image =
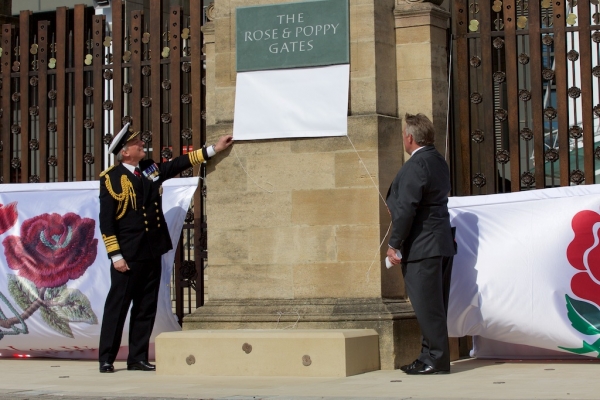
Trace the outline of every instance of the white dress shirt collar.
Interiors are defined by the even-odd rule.
[[[134,173],[135,168],[138,168],[139,166],[139,164],[136,166],[131,165],[126,163],[122,163],[124,167],[125,166],[131,173]]]

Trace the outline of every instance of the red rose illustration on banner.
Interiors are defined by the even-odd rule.
[[[567,248],[567,258],[570,264],[575,268],[581,271],[574,276],[571,282],[571,288],[574,294],[581,298],[593,302],[600,307],[600,247],[599,243],[600,221],[600,214],[588,210],[577,213],[572,221],[572,228],[576,236]]]
[[[582,334],[590,336],[600,335],[600,220],[600,214],[586,209],[576,214],[572,221],[572,227],[575,237],[567,248],[567,259],[573,268],[578,270],[571,280],[571,287],[573,294],[582,300],[574,299],[565,294],[566,301],[567,315],[573,327]],[[591,344],[583,340],[582,348],[572,348],[558,347],[569,352],[581,354],[596,352],[600,355],[600,338]]]
[[[89,218],[82,218],[74,213],[68,213],[63,216],[55,213],[38,215],[25,221],[20,230],[21,236],[8,236],[2,242],[7,263],[12,270],[18,271],[19,275],[8,275],[8,289],[15,302],[24,311],[20,314],[0,292],[0,298],[15,316],[7,319],[0,311],[0,327],[12,329],[12,331],[0,331],[0,340],[6,334],[29,333],[24,321],[39,309],[43,320],[53,329],[68,337],[74,337],[68,322],[84,322],[97,325],[97,318],[87,297],[79,290],[66,288],[67,281],[80,278],[93,263],[97,255],[98,239],[94,239],[96,221]]]
[[[5,206],[0,203],[0,235],[4,233],[12,227],[16,222],[18,214],[17,211],[17,202],[13,202]]]
[[[98,240],[94,239],[95,223],[93,219],[79,217],[77,214],[71,213],[65,214],[63,218],[58,214],[43,214],[25,221],[21,228],[21,236],[10,236],[4,239],[5,255],[10,268],[19,271],[19,275],[33,282],[38,287],[45,287],[50,288],[63,285],[69,280],[76,279],[82,276],[86,270],[95,260]]]

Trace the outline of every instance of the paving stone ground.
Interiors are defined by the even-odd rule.
[[[98,400],[121,399],[151,400],[202,399],[225,400],[318,400],[367,399],[388,400],[395,399],[457,400],[520,399],[577,400],[600,399],[600,360],[591,358],[579,361],[557,361],[486,360],[470,359],[453,362],[451,375],[409,376],[399,371],[377,371],[344,378],[248,377],[164,376],[153,372],[127,371],[125,363],[115,363],[116,372],[112,374],[99,374],[97,362],[89,361],[38,359],[0,359],[0,400],[57,400]]]

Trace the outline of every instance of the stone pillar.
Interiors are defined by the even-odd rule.
[[[385,237],[391,222],[383,198],[402,161],[401,121],[397,110],[408,111],[404,97],[398,92],[398,83],[404,84],[408,72],[397,66],[398,42],[396,0],[350,0],[350,95],[347,137],[250,141],[239,142],[226,152],[218,154],[208,165],[207,195],[208,242],[207,303],[184,319],[183,330],[197,329],[374,328],[380,335],[381,369],[393,369],[412,361],[420,351],[420,334],[412,308],[406,299],[400,268],[386,269],[383,262],[387,248]],[[220,135],[232,132],[233,124],[236,74],[235,67],[235,7],[270,4],[273,0],[216,0],[209,11],[210,22],[205,26],[207,137],[210,144]],[[435,80],[420,82],[424,98],[430,98]],[[417,49],[419,54],[432,51],[428,38],[421,44],[426,50]],[[432,99],[429,108],[416,110],[431,114],[434,108]]]
[[[447,29],[450,13],[439,6],[443,1],[396,0],[395,17],[397,52],[398,100],[400,117],[407,113],[423,113],[432,119],[436,130],[435,146],[444,155],[446,148],[445,144],[447,127],[448,93],[447,43]]]
[[[442,155],[446,154],[447,115],[448,109],[447,29],[451,14],[442,6],[443,0],[426,1],[422,0],[396,0],[395,14],[398,100],[400,115],[422,113],[431,118],[436,130],[435,145],[437,149]],[[455,360],[459,358],[458,339],[450,338],[451,359]]]

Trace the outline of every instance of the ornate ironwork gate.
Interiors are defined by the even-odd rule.
[[[600,9],[598,0],[455,0],[453,4],[454,62],[455,195],[481,194],[593,183],[599,179],[600,139]]]
[[[201,146],[205,142],[204,103],[205,95],[201,29],[205,15],[200,0],[191,0],[188,17],[179,6],[164,10],[160,1],[146,16],[142,10],[135,10],[124,16],[123,0],[113,0],[112,5],[112,25],[106,23],[105,16],[95,15],[93,10],[80,5],[71,10],[61,6],[51,18],[25,12],[20,13],[18,28],[8,24],[2,25],[0,60],[0,179],[2,183],[49,182],[96,180],[100,172],[113,163],[113,157],[106,151],[114,133],[119,131],[124,123],[131,122],[134,129],[142,131],[149,157],[156,159],[169,159]],[[175,309],[179,319],[202,305],[204,296],[203,273],[206,251],[202,188],[197,192],[187,217],[183,235],[177,252],[172,292],[176,300]],[[191,169],[181,175],[192,176],[205,172]]]

